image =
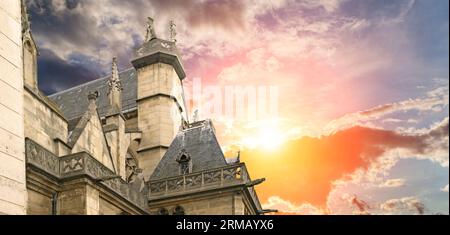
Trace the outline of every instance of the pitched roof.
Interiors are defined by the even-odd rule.
[[[186,75],[183,67],[180,53],[175,43],[171,41],[156,38],[144,43],[136,52],[136,58],[132,62],[134,66],[119,73],[119,78],[122,85],[122,112],[136,107],[137,91],[137,77],[135,67],[139,67],[149,63],[160,62],[172,65],[180,78],[184,79]],[[108,81],[111,75],[109,75],[57,93],[50,95],[49,98],[55,102],[68,121],[82,116],[88,105],[86,98],[89,93],[95,91],[99,92],[99,97],[97,103],[99,115],[102,117],[106,115],[110,109],[109,101],[107,96],[108,88]]]
[[[72,150],[82,135],[90,135],[93,133],[86,133],[87,125],[94,126],[100,126],[100,130],[102,138],[102,143],[107,157],[105,162],[103,157],[100,158],[92,152],[89,152],[92,156],[101,162],[101,163],[115,172],[116,171],[113,160],[102,125],[100,124],[101,122],[99,114],[97,110],[96,101],[98,94],[95,94],[95,98],[90,100],[86,112],[79,118],[73,119],[68,123],[73,126],[69,133],[67,144]],[[92,124],[92,122],[98,122],[98,124]],[[91,128],[87,130],[92,130]],[[94,131],[96,130],[94,127]],[[88,95],[91,96],[92,94]]]
[[[110,76],[100,78],[60,92],[50,95],[49,98],[56,103],[59,108],[66,118],[66,119],[70,120],[81,117],[87,109],[89,103],[87,97],[90,91],[98,91],[99,95],[97,102],[98,111],[100,116],[105,116],[108,112],[110,108],[108,97],[107,95],[108,87],[107,83]],[[122,95],[122,110],[125,111],[136,107],[137,91],[137,85],[136,72],[134,68],[130,68],[119,73],[119,78],[123,86]]]
[[[149,180],[154,180],[177,176],[179,175],[179,164],[177,161],[178,155],[182,152],[186,153],[190,158],[192,162],[192,173],[198,172],[218,167],[227,166],[227,163],[216,137],[214,128],[210,120],[207,120],[195,123],[194,122],[193,127],[184,130],[180,130],[171,144],[169,148],[161,160]]]

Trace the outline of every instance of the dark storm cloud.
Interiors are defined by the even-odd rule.
[[[79,2],[78,0],[66,0],[65,3],[66,3],[66,7],[69,9],[73,9],[77,7]]]
[[[80,47],[94,45],[98,45],[102,40],[102,35],[98,33],[96,19],[89,15],[73,11],[73,10],[79,3],[79,1],[65,1],[67,2],[72,2],[68,4],[66,10],[59,12],[52,6],[52,0],[37,0],[30,2],[28,9],[31,17],[32,30],[38,39],[43,39],[46,41],[38,41],[38,43],[54,44],[69,43]]]
[[[71,64],[55,55],[55,53],[50,50],[45,48],[40,48],[40,54],[38,64],[38,70],[39,86],[42,91],[46,94],[51,94],[57,91],[66,89],[97,78],[100,76],[97,71],[81,66]]]
[[[119,61],[119,69],[129,68],[134,49],[142,42],[145,30],[146,17],[151,16],[157,19],[157,32],[160,37],[165,38],[167,29],[162,27],[169,18],[176,18],[178,27],[188,29],[188,33],[192,33],[196,28],[209,27],[222,28],[231,31],[244,25],[244,14],[246,7],[242,1],[206,1],[182,0],[157,0],[153,1],[141,0],[122,1],[122,0],[99,1],[77,0],[28,0],[27,3],[31,21],[32,31],[39,47],[44,47],[50,49],[58,57],[60,64],[74,66],[79,65],[81,70],[102,74],[108,72],[110,60],[114,55]],[[63,81],[52,79],[54,74],[63,75],[64,71],[59,71],[62,67],[54,68],[58,71],[51,74],[52,68],[48,66],[48,61],[42,61],[38,64],[48,67],[40,69],[41,83],[46,92],[52,92],[59,89],[67,88],[79,82],[70,79],[65,85]],[[85,66],[93,61],[98,61],[98,66],[94,68]],[[72,60],[77,56],[77,64]],[[47,60],[43,56],[38,60]]]
[[[35,34],[46,34],[45,39],[52,43],[57,43],[61,40],[72,43],[81,47],[87,45],[107,43],[111,40],[104,37],[97,26],[103,23],[109,23],[119,22],[117,18],[107,18],[113,15],[104,15],[101,20],[106,22],[98,22],[100,19],[94,17],[88,14],[101,9],[100,6],[104,1],[97,1],[65,0],[65,9],[59,11],[54,5],[54,0],[34,0],[29,2],[29,10],[32,20],[32,27]],[[118,1],[112,0],[107,7],[112,11],[122,12],[125,17],[128,13],[132,13],[135,18],[126,18],[127,23],[133,25],[138,28],[143,28],[144,23],[147,16],[156,15],[162,15],[181,16],[184,23],[188,24],[190,28],[201,27],[205,25],[209,25],[215,27],[220,27],[231,30],[236,28],[240,28],[244,23],[243,15],[245,11],[245,5],[240,1],[206,1],[202,2],[190,0],[150,1],[139,0],[127,1]],[[79,11],[74,10],[77,6],[81,7]]]

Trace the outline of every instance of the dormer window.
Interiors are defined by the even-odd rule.
[[[192,172],[192,163],[191,159],[187,153],[185,152],[187,151],[182,150],[179,155],[177,159],[177,161],[179,165],[179,174],[183,175],[188,174]]]
[[[189,160],[188,160],[186,155],[183,155],[179,163],[180,164],[180,168],[181,174],[189,174]]]

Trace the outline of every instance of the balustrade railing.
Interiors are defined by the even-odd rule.
[[[200,189],[209,187],[229,185],[232,184],[246,183],[250,181],[247,171],[243,163],[236,164],[214,169],[184,175],[158,180],[148,182],[149,188],[149,193],[150,197],[155,196],[162,196],[182,191]]]

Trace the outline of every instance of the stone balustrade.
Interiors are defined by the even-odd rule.
[[[107,178],[116,175],[116,174],[87,153],[83,152],[73,154],[61,157],[58,157],[30,139],[27,138],[25,142],[26,148],[26,160],[28,166],[32,166],[62,181],[77,177],[86,176],[90,177],[96,182],[105,186],[130,202],[143,209],[147,209],[147,199],[144,194],[134,189],[132,185],[119,178]]]
[[[190,191],[199,191],[223,187],[240,185],[244,186],[251,182],[248,172],[244,163],[237,163],[228,166],[179,176],[157,180],[147,182],[149,190],[149,200],[161,198],[168,196],[174,196],[180,194],[184,194]],[[259,202],[255,191],[253,187],[247,187],[249,193],[255,202]],[[262,207],[257,204],[258,209]]]

